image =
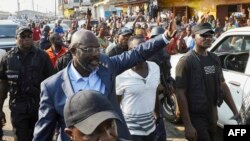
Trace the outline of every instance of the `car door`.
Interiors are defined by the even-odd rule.
[[[216,48],[214,51],[217,55],[218,53],[221,60],[223,69],[223,74],[226,82],[230,90],[233,99],[235,103],[238,110],[239,110],[242,104],[242,98],[244,94],[245,96],[245,92],[244,90],[246,86],[246,83],[249,79],[249,75],[246,74],[246,71],[249,58],[249,51],[248,47],[249,46],[244,43],[246,39],[249,36],[243,35],[236,35],[232,36],[228,36],[226,37],[214,47]],[[235,120],[230,120],[230,119],[233,115],[232,111],[230,109],[224,101],[223,103],[218,109],[218,119],[219,117],[218,124],[222,127],[226,124],[237,124]],[[237,69],[240,62],[244,62],[243,67],[244,68],[238,69]],[[227,65],[232,62],[231,67]],[[231,57],[231,60],[227,59]]]
[[[229,88],[233,99],[235,103],[238,110],[239,110],[242,104],[242,99],[244,92],[245,85],[249,77],[243,73],[239,73],[234,71],[223,69],[223,72],[225,80]],[[218,109],[218,116],[219,118],[218,123],[223,125],[228,124],[237,124],[235,120],[230,120],[230,119],[233,115],[232,111],[230,109],[224,101],[223,103]]]

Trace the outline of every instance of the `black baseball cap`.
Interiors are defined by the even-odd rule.
[[[19,35],[25,31],[29,31],[29,32],[33,33],[31,29],[27,26],[23,26],[19,27],[16,31],[16,35]]]
[[[131,34],[132,36],[132,30],[126,27],[123,27],[118,30],[118,35],[126,35]]]
[[[74,126],[75,127],[83,133],[87,135],[89,135],[104,121],[108,119],[117,119],[121,121],[119,117],[116,113],[112,105],[105,96],[103,96],[100,92],[92,90],[84,90],[78,92],[67,100],[64,109],[64,117],[67,128],[68,127]]]
[[[192,27],[192,32],[195,34],[203,34],[207,32],[209,32],[213,34],[214,34],[214,30],[213,32],[212,28],[211,24],[210,24],[206,22],[205,23],[201,23],[196,25]]]

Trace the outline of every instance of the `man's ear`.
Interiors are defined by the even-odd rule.
[[[68,128],[65,128],[64,131],[71,139],[73,135],[73,133],[72,129]]]

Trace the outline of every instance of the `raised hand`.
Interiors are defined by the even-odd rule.
[[[168,38],[174,38],[176,35],[177,31],[176,26],[174,20],[171,20],[168,26],[168,28],[164,33],[164,35]]]
[[[91,11],[88,7],[87,12],[87,19],[90,19],[92,15]]]

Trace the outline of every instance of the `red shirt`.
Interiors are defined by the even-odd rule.
[[[62,47],[60,51],[58,53],[54,53],[54,52],[51,47],[50,48],[46,50],[47,54],[48,54],[54,68],[56,63],[56,62],[58,58],[64,54],[66,52],[67,52],[68,49],[66,47]]]
[[[177,50],[177,42],[178,38],[176,37],[174,37],[174,41],[171,45],[170,43],[166,49],[165,47],[166,52],[170,55],[174,55],[174,54],[178,53]]]
[[[32,28],[33,34],[33,41],[37,41],[40,40],[41,31],[40,28],[34,27],[36,28]]]

